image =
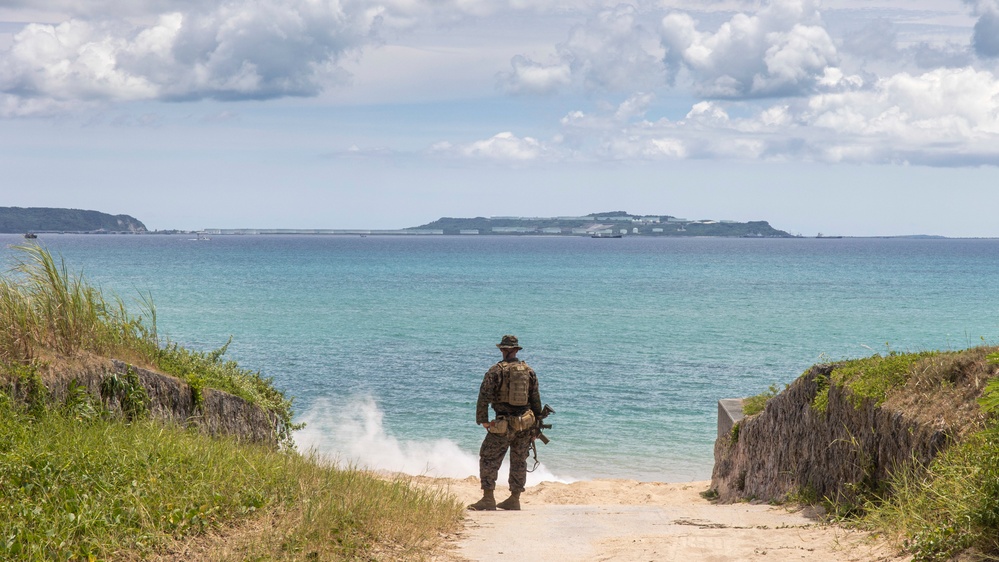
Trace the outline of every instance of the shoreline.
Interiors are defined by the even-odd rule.
[[[749,503],[715,504],[700,495],[709,488],[710,481],[674,483],[603,479],[564,483],[546,482],[530,487],[521,495],[522,512],[468,512],[463,530],[447,538],[445,548],[431,559],[443,562],[456,562],[558,558],[562,562],[578,561],[639,560],[716,561],[743,560],[788,561],[793,560],[906,561],[912,558],[898,555],[891,546],[869,534],[822,522],[821,512],[811,507],[781,506]],[[481,496],[477,477],[461,479],[414,477],[416,485],[435,487],[452,494],[468,505]],[[503,484],[496,491],[497,500],[505,498],[508,492]]]

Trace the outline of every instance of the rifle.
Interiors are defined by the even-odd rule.
[[[543,434],[543,429],[551,429],[553,425],[544,423],[545,418],[552,414],[557,413],[549,405],[545,404],[540,415],[536,416],[534,426],[529,430],[530,442],[530,446],[533,456],[535,464],[528,472],[533,472],[539,466],[540,462],[537,457],[537,452],[535,440],[541,440],[543,444],[547,445],[551,440]]]

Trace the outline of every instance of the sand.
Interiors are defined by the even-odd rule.
[[[699,495],[708,488],[708,482],[664,483],[623,480],[593,480],[569,484],[545,483],[529,488],[521,497],[522,512],[469,512],[463,531],[448,539],[447,551],[439,558],[443,561],[527,560],[532,561],[680,561],[684,562],[758,560],[767,562],[795,560],[848,561],[904,561],[890,547],[863,533],[822,523],[814,511],[747,503],[716,505]],[[433,479],[435,485],[443,486],[468,504],[482,496],[475,476],[463,480]],[[507,490],[497,490],[497,502],[506,498]]]

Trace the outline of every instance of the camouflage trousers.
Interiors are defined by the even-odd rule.
[[[525,490],[527,470],[526,463],[529,453],[531,440],[527,430],[513,434],[505,434],[487,433],[481,446],[479,463],[481,488],[485,490],[494,490],[499,469],[508,449],[510,450],[509,488],[511,492],[521,492]]]

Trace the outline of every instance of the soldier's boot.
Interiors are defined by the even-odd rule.
[[[477,511],[496,510],[497,506],[494,496],[494,490],[483,490],[483,497],[477,502],[468,506],[467,510]]]
[[[520,496],[520,492],[511,492],[510,497],[496,505],[497,508],[505,510],[519,510],[521,509],[519,500]]]

